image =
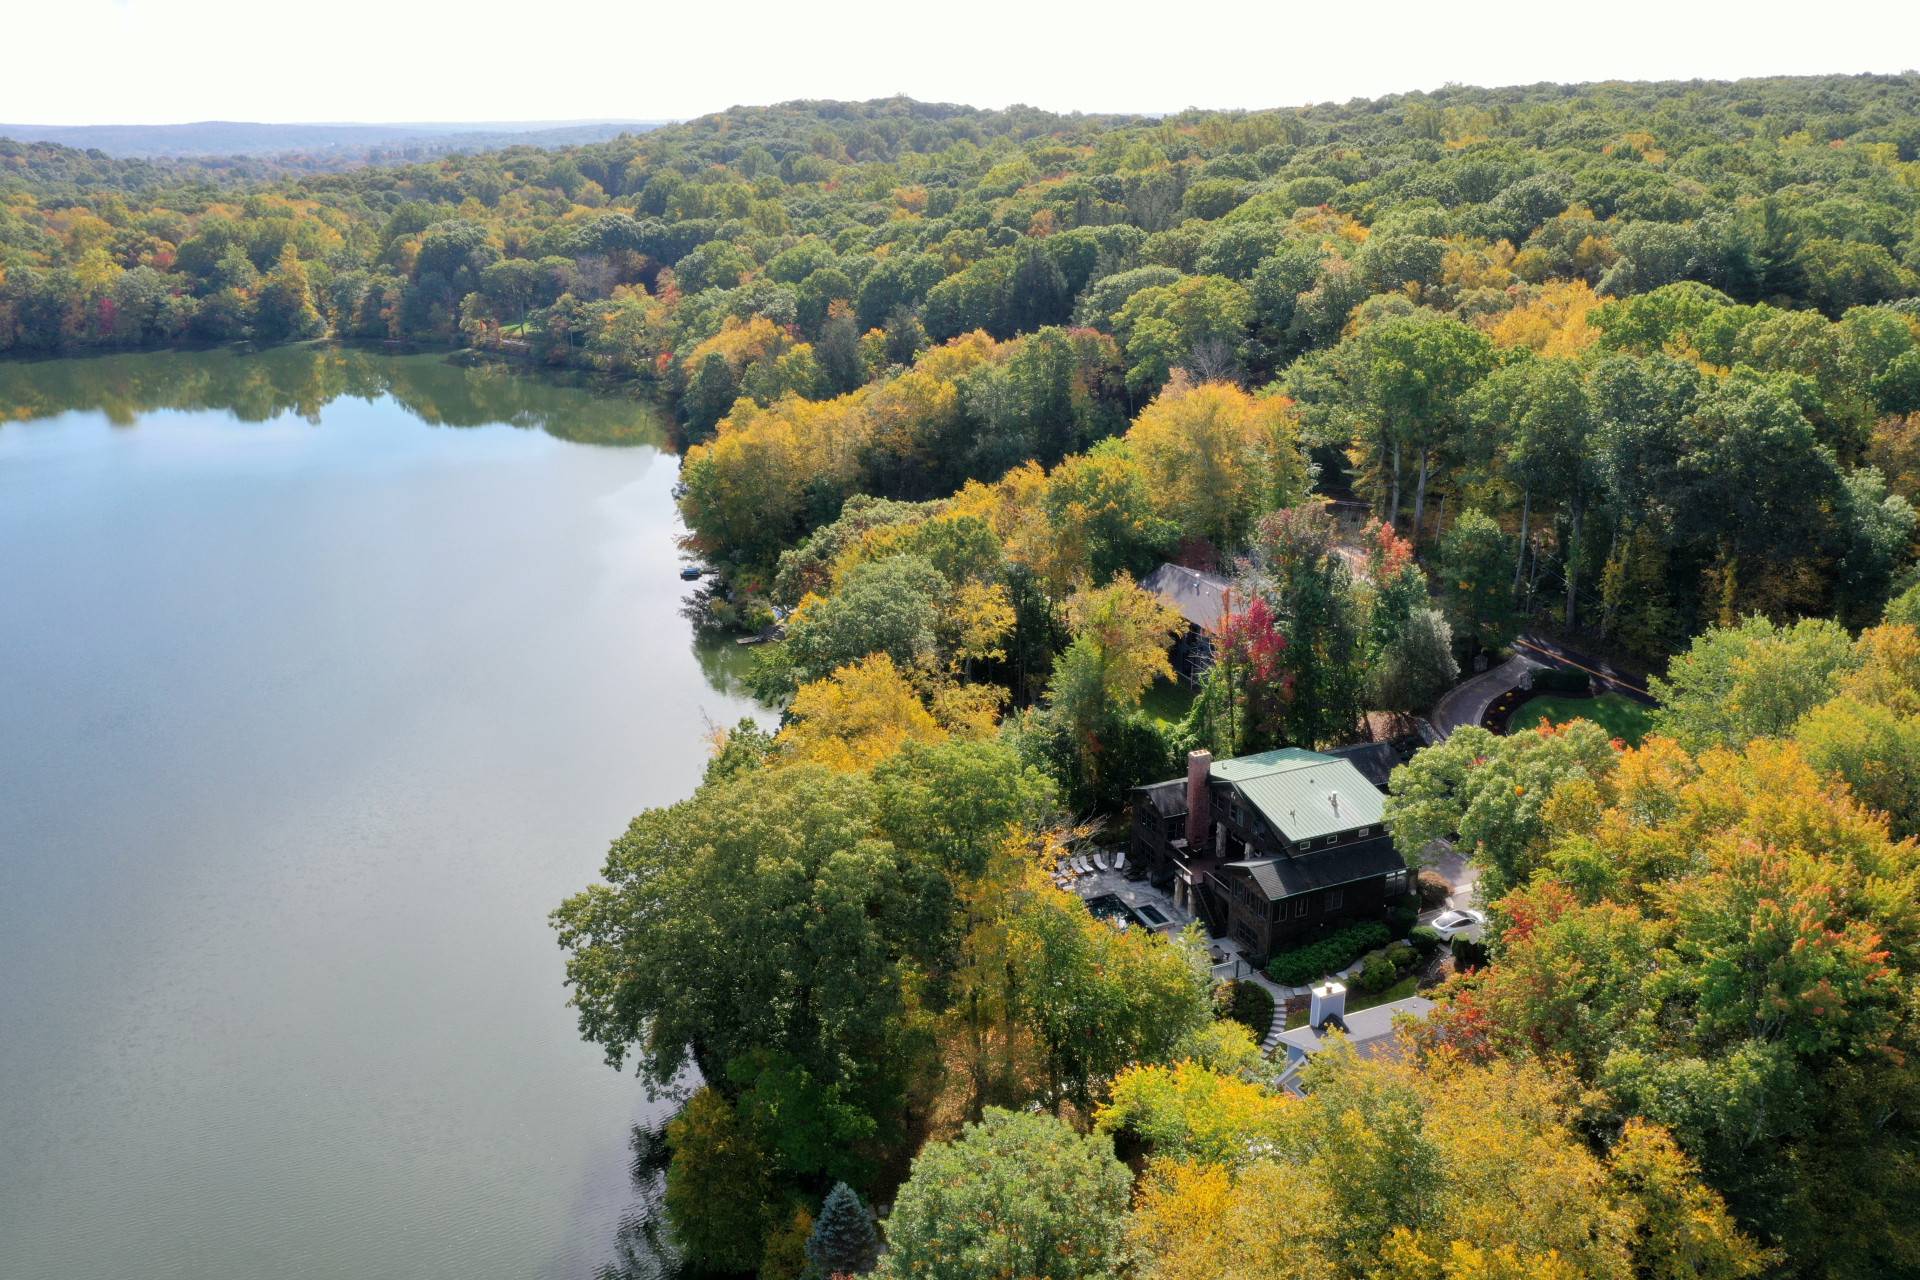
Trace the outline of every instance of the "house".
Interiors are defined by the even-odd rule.
[[[1412,876],[1382,824],[1383,794],[1348,760],[1295,747],[1215,762],[1205,750],[1189,753],[1188,777],[1133,789],[1130,856],[1158,883],[1170,885],[1175,902],[1204,921],[1216,936],[1232,936],[1255,964],[1279,950],[1309,942],[1332,927],[1360,919],[1377,919],[1410,890]]]
[[[1326,1038],[1336,1032],[1344,1034],[1360,1058],[1397,1057],[1402,1050],[1393,1023],[1402,1015],[1424,1020],[1433,1009],[1432,1001],[1416,996],[1350,1013],[1345,1011],[1346,990],[1343,984],[1330,980],[1312,988],[1308,1024],[1281,1033],[1277,1047],[1285,1049],[1285,1063],[1281,1078],[1284,1086],[1296,1090],[1297,1070],[1325,1046]]]
[[[1351,762],[1367,780],[1382,792],[1387,791],[1391,773],[1402,761],[1392,744],[1384,742],[1369,742],[1333,749],[1326,754]]]
[[[1213,639],[1228,614],[1232,584],[1220,576],[1169,563],[1164,563],[1139,581],[1139,586],[1179,612],[1188,625],[1174,645],[1170,657],[1175,669],[1187,683],[1198,684],[1212,664],[1214,656]]]

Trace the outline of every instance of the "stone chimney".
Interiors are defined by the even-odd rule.
[[[1318,1032],[1330,1021],[1344,1030],[1343,1020],[1346,990],[1343,984],[1329,979],[1324,984],[1312,986],[1308,1025]]]
[[[1211,844],[1210,784],[1211,754],[1204,749],[1189,752],[1186,797],[1187,804],[1186,837],[1189,856],[1200,856]]]

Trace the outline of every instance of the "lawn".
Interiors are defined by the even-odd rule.
[[[1556,725],[1583,718],[1593,722],[1630,745],[1637,745],[1652,728],[1653,709],[1613,692],[1607,692],[1594,697],[1584,698],[1544,695],[1529,699],[1514,711],[1508,721],[1509,731],[1515,733],[1536,727],[1543,717]]]
[[[1350,985],[1345,1008],[1348,1014],[1407,998],[1417,994],[1418,973],[1417,969],[1380,993],[1365,993]],[[1291,1030],[1306,1024],[1309,1010],[1303,1010],[1288,1016],[1285,1030]]]
[[[1184,719],[1194,699],[1195,691],[1181,681],[1158,680],[1146,692],[1142,699],[1142,708],[1153,718],[1167,724],[1176,724]]]

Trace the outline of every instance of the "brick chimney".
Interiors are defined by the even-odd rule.
[[[1208,750],[1194,750],[1188,756],[1186,837],[1189,856],[1200,856],[1211,844],[1210,786],[1209,786],[1212,757]]]

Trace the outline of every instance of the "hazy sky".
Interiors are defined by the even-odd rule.
[[[0,121],[31,123],[152,123],[218,119],[273,121],[550,120],[584,118],[682,118],[733,105],[809,97],[864,98],[894,94],[991,106],[1020,102],[1058,110],[1139,110],[1290,105],[1462,83],[1482,84],[1900,70],[1920,64],[1920,4],[1913,0],[1757,0],[1611,0],[1601,3],[1380,2],[1163,0],[1073,4],[1035,0],[717,0],[321,0],[0,0]]]

